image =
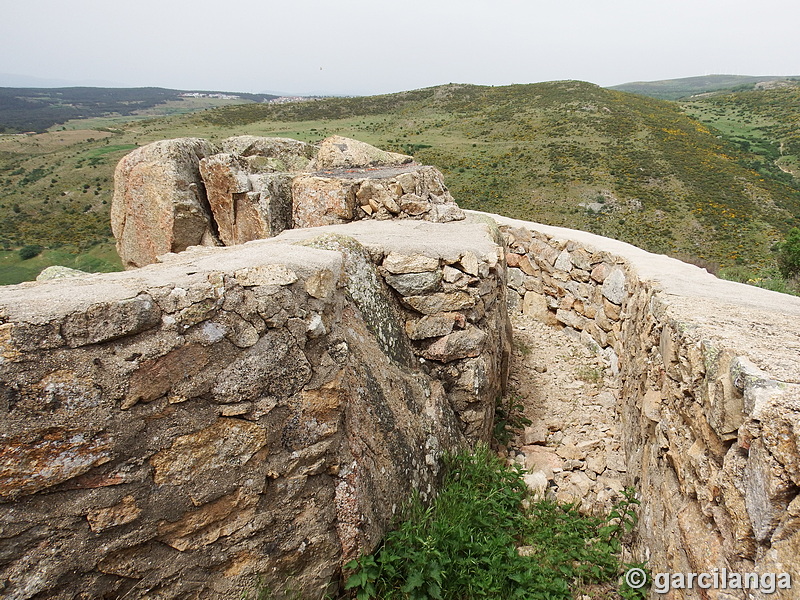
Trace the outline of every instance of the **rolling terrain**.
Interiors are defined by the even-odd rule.
[[[684,101],[681,105],[687,114],[712,126],[745,152],[752,152],[761,157],[752,167],[765,174],[782,177],[787,181],[800,177],[800,81],[782,81],[764,85],[758,89],[708,95],[702,98]]]
[[[47,88],[18,88],[0,87],[0,133],[44,132],[57,124],[68,129],[67,124],[72,121],[82,121],[81,128],[97,127],[99,122],[87,123],[88,119],[101,119],[100,124],[110,124],[172,114],[182,114],[225,105],[264,101],[277,97],[265,94],[234,94],[215,92],[190,92],[160,88],[105,88],[83,87]]]
[[[603,88],[585,82],[569,81],[498,87],[453,84],[389,95],[359,98],[337,98],[279,105],[244,104],[189,114],[124,123],[104,131],[57,131],[31,136],[0,136],[0,243],[18,271],[26,262],[14,258],[23,245],[36,245],[80,258],[91,251],[103,264],[97,270],[119,268],[103,249],[111,246],[108,218],[115,163],[132,148],[157,139],[196,135],[213,140],[241,134],[286,136],[313,142],[336,133],[415,156],[418,161],[441,168],[456,200],[464,207],[590,231],[627,241],[646,249],[714,267],[763,270],[774,264],[773,245],[793,226],[800,225],[800,190],[794,177],[776,165],[768,146],[743,143],[714,122],[713,96],[684,107],[676,103]],[[789,112],[773,118],[772,127],[783,127],[788,146],[792,133]],[[0,274],[0,282],[9,283],[13,278]],[[769,136],[778,136],[778,129],[768,129]]]
[[[752,89],[757,83],[786,80],[786,77],[777,76],[707,75],[693,77],[665,80],[638,82],[632,82],[610,87],[610,89],[640,94],[660,99],[671,100],[676,100],[698,95],[721,91],[729,91],[747,89]]]

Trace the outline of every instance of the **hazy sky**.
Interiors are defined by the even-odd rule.
[[[379,0],[138,0],[129,3],[110,0],[0,0],[0,73],[79,82],[113,82],[120,85],[260,92],[351,94],[378,94],[453,82],[498,85],[579,78],[602,85],[720,73],[756,75],[800,75],[800,2],[793,0],[413,0],[386,2]]]

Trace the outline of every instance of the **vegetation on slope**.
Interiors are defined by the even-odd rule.
[[[758,157],[719,138],[716,132],[682,113],[676,104],[608,90],[580,81],[497,87],[452,85],[380,97],[344,99],[283,107],[247,106],[233,107],[196,116],[196,122],[223,127],[287,129],[290,123],[323,136],[349,126],[352,135],[401,151],[411,152],[421,161],[438,166],[445,174],[447,182],[461,206],[592,231],[634,243],[649,250],[727,265],[739,262],[763,266],[773,261],[770,249],[800,214],[800,193],[786,182],[753,170],[749,165]]]
[[[176,104],[184,104],[187,110],[211,107],[215,104],[196,105],[192,99],[181,97],[182,91],[162,88],[106,88],[84,87],[50,88],[0,88],[0,133],[29,132],[43,132],[54,126],[75,119],[88,119],[112,115],[129,116],[160,106],[164,109],[169,105],[173,111]],[[261,102],[276,96],[260,94],[236,94],[241,102]],[[217,106],[228,102],[217,101]],[[165,115],[172,111],[166,110]]]
[[[14,136],[0,138],[0,249],[1,253],[0,284],[16,283],[34,278],[41,269],[54,263],[95,271],[119,270],[121,264],[113,249],[110,227],[109,212],[113,188],[113,168],[119,159],[136,146],[130,143],[112,144],[110,132],[75,132],[51,133],[21,138]],[[27,246],[38,246],[48,250],[33,259],[19,252]]]
[[[760,89],[713,95],[683,103],[683,107],[689,115],[713,127],[744,151],[758,155],[758,159],[749,165],[761,174],[789,182],[800,177],[800,83],[787,81]]]
[[[739,88],[752,88],[756,83],[782,80],[787,78],[779,76],[750,76],[728,75],[707,75],[684,78],[641,82],[632,82],[610,87],[609,89],[640,94],[660,99],[671,100],[677,100],[694,95]]]
[[[454,84],[388,95],[362,98],[336,98],[284,105],[244,104],[187,115],[128,123],[94,132],[60,131],[34,136],[0,136],[0,246],[13,251],[32,243],[46,248],[67,247],[79,254],[95,243],[109,244],[108,216],[114,164],[131,148],[154,140],[182,136],[197,136],[217,140],[238,134],[273,135],[316,141],[335,133],[414,155],[419,161],[440,167],[454,196],[462,206],[555,225],[583,229],[630,242],[654,252],[670,254],[702,264],[759,271],[776,264],[773,249],[791,227],[800,225],[800,193],[794,179],[770,163],[757,142],[748,146],[685,114],[678,104],[601,88],[587,83],[568,81],[499,87]],[[772,120],[775,127],[793,116],[783,112]],[[785,149],[791,147],[791,124],[787,121]]]
[[[722,137],[741,150],[748,158],[742,159],[743,164],[763,177],[781,182],[796,189],[800,188],[800,82],[784,80],[762,85],[757,88],[727,93],[714,94],[684,102],[682,106],[686,113],[708,125]],[[785,239],[772,248],[778,251],[778,264],[756,269],[741,266],[723,268],[719,274],[724,277],[748,283],[754,283],[780,292],[800,293],[799,273],[786,269],[786,248],[791,247],[792,233]],[[788,221],[786,228],[797,222]]]

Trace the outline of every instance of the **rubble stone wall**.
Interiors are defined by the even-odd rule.
[[[141,598],[254,598],[257,581],[277,596],[299,592],[305,598],[319,598],[338,583],[341,565],[379,543],[393,514],[416,488],[425,498],[436,489],[442,454],[488,438],[496,396],[502,392],[510,345],[506,312],[504,253],[486,224],[384,221],[286,232],[284,236],[227,248],[194,248],[137,270],[4,287],[0,294],[0,596],[10,599]]]
[[[603,355],[609,367],[622,378],[622,394],[617,413],[624,436],[628,481],[637,488],[642,504],[637,558],[648,559],[652,572],[719,572],[800,573],[800,356],[800,299],[718,279],[696,267],[591,234],[492,216],[499,222],[507,243],[509,306],[567,331]],[[726,599],[795,597],[737,590],[696,590],[673,590],[673,598],[713,598]]]

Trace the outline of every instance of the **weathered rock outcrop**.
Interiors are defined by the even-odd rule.
[[[334,135],[322,141],[317,155],[310,170],[319,171],[337,169],[364,168],[393,166],[412,163],[414,157],[385,151],[360,141]]]
[[[386,221],[289,231],[278,237],[229,248],[199,248],[167,256],[164,263],[124,272],[0,288],[0,556],[0,590],[8,599],[99,597],[154,598],[236,598],[253,593],[258,577],[272,590],[296,589],[306,598],[318,598],[337,581],[342,563],[379,544],[394,513],[416,488],[425,498],[436,490],[442,454],[488,437],[496,396],[502,392],[509,350],[503,252],[487,224]],[[427,319],[439,322],[434,328],[420,324]]]
[[[252,136],[240,136],[224,140],[221,144],[224,152],[202,159],[199,164],[201,177],[206,187],[212,218],[216,225],[221,242],[225,245],[234,245],[257,239],[272,237],[293,226],[292,217],[291,184],[294,173],[308,170],[316,151],[315,147],[295,140],[280,138],[268,138]]]
[[[141,266],[155,262],[157,256],[172,252],[180,252],[193,245],[217,245],[213,223],[211,219],[204,184],[200,176],[199,165],[200,160],[217,152],[216,148],[206,140],[187,138],[155,142],[133,151],[121,160],[115,172],[115,191],[111,209],[111,227],[117,242],[117,250],[126,268]]]
[[[37,276],[36,281],[44,281],[48,280],[68,278],[86,276],[87,272],[63,266],[54,265],[46,268]]]
[[[116,189],[112,207],[112,226],[125,267],[138,267],[155,262],[160,254],[181,251],[191,245],[233,245],[274,236],[287,229],[346,223],[354,220],[402,218],[446,222],[465,218],[445,187],[441,173],[432,167],[419,166],[410,156],[387,152],[358,141],[336,136],[323,140],[318,147],[285,138],[238,136],[221,141],[221,152],[202,140],[167,140],[139,148],[120,162],[115,177]]]
[[[445,187],[442,174],[432,166],[406,165],[397,167],[390,167],[349,169],[345,171],[325,171],[295,177],[292,183],[293,217],[295,227],[315,227],[364,219],[386,220],[395,218],[428,220],[434,222],[447,222],[464,219],[464,214]]]

